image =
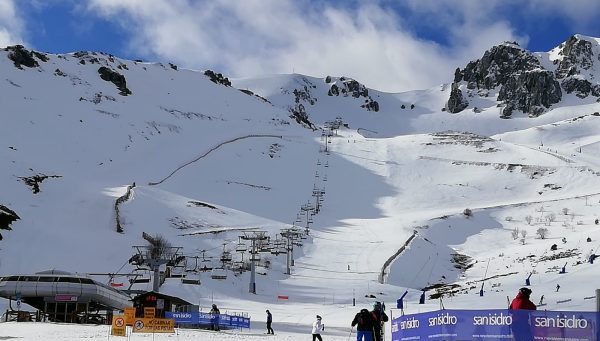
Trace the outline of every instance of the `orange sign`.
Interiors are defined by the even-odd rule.
[[[133,325],[135,318],[135,313],[136,309],[133,307],[125,307],[124,311],[125,321],[126,325],[129,326],[133,326]]]
[[[148,318],[136,318],[133,327],[132,331],[135,333],[174,333],[174,319]]]
[[[114,315],[112,321],[111,331],[111,335],[118,336],[126,336],[126,331],[125,316],[121,315]]]
[[[155,313],[155,308],[153,307],[144,307],[144,318],[154,318],[156,316]]]

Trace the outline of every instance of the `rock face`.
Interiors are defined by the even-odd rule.
[[[514,43],[504,43],[504,44],[496,46],[485,52],[482,58],[476,61],[472,61],[462,70],[456,69],[454,83],[459,83],[461,80],[467,82],[467,87],[470,89],[480,88],[489,90],[504,84],[509,80],[522,72],[534,70],[541,67],[540,63],[533,54],[521,48]]]
[[[341,77],[337,79],[327,76],[325,80],[326,84],[331,84],[327,94],[330,96],[340,96],[358,98],[364,98],[365,102],[360,106],[368,111],[372,111],[379,112],[379,103],[370,96],[367,87],[355,80],[345,77]]]
[[[561,101],[565,94],[574,94],[581,99],[590,96],[600,97],[600,85],[597,81],[600,77],[600,45],[596,39],[575,35],[549,53],[533,53],[520,47],[515,43],[506,43],[496,46],[485,52],[482,58],[471,62],[463,69],[456,70],[449,98],[446,104],[446,110],[452,113],[460,112],[469,106],[469,98],[478,96],[487,97],[490,93],[497,94],[497,99],[503,107],[500,117],[509,118],[516,109],[536,118],[553,105]]]
[[[452,88],[449,99],[446,106],[447,111],[451,113],[457,113],[463,110],[468,107],[469,103],[463,95],[462,91],[461,91],[456,83],[452,83]]]
[[[204,75],[208,76],[211,81],[216,84],[219,84],[230,87],[232,85],[231,84],[230,80],[226,77],[225,77],[220,73],[215,73],[214,71],[210,70],[205,70]]]
[[[482,94],[486,95],[489,91],[498,89],[498,101],[503,102],[502,118],[510,117],[514,110],[520,110],[532,116],[538,116],[547,108],[561,100],[562,92],[559,84],[554,74],[550,71],[544,70],[538,58],[532,53],[519,47],[516,43],[504,43],[487,50],[481,59],[470,62],[463,70],[457,68],[449,99],[446,107],[449,112],[456,113],[460,112],[468,107],[469,102],[463,91],[470,97]]]
[[[22,69],[22,66],[28,67],[30,68],[39,66],[39,64],[34,57],[36,57],[45,63],[49,59],[43,54],[38,52],[26,50],[23,45],[16,45],[14,46],[9,46],[5,48],[5,51],[9,51],[8,58],[13,61],[15,67]]]
[[[502,111],[502,116],[506,118],[510,116],[515,109],[520,110],[532,117],[536,117],[543,113],[545,108],[549,108],[552,104],[557,103],[561,100],[562,96],[560,85],[551,71],[538,69],[521,73],[517,76],[509,79],[500,89],[498,96],[498,101],[503,101],[507,104]]]
[[[573,93],[580,98],[585,98],[591,94],[596,97],[600,97],[600,85],[595,82],[594,72],[594,63],[600,60],[600,55],[594,53],[594,44],[589,40],[583,39],[578,36],[571,36],[565,43],[561,44],[561,49],[558,54],[562,56],[562,60],[558,61],[558,66],[555,72],[557,78],[561,80],[561,85],[566,93]]]
[[[119,95],[126,96],[132,93],[127,87],[125,77],[119,73],[108,68],[103,66],[98,69],[98,73],[100,74],[101,79],[111,82],[116,85],[116,86],[120,91]]]

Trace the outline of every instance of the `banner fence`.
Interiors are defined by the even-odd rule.
[[[425,340],[452,341],[475,340],[480,341],[505,340],[576,341],[593,341],[600,340],[600,313],[594,312],[562,311],[536,311],[498,309],[500,310],[443,310],[417,314],[405,315],[392,320],[392,341]]]
[[[176,325],[195,325],[206,326],[217,325],[221,328],[250,328],[250,318],[248,317],[239,316],[223,314],[215,314],[196,312],[165,312],[165,318],[174,319]]]

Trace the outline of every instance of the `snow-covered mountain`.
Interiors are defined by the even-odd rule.
[[[296,324],[320,305],[345,326],[343,309],[330,303],[371,302],[373,296],[392,303],[407,287],[410,291],[407,301],[415,301],[423,288],[433,298],[444,292],[454,307],[501,307],[533,271],[534,294],[545,293],[549,309],[566,308],[555,302],[570,298],[567,308],[590,309],[597,269],[585,259],[599,247],[600,227],[597,223],[600,187],[599,40],[576,35],[548,53],[532,53],[510,42],[496,46],[455,74],[454,82],[430,89],[391,94],[367,88],[358,81],[341,76],[315,78],[297,74],[267,76],[256,79],[230,79],[216,72],[187,70],[168,64],[124,60],[103,53],[83,52],[61,55],[34,52],[18,46],[0,50],[1,81],[0,152],[0,275],[34,272],[52,268],[81,273],[137,273],[148,278],[149,272],[129,262],[139,245],[147,245],[141,233],[164,236],[187,259],[169,272],[199,280],[201,285],[183,284],[180,277],[167,278],[160,290],[205,305],[210,299],[232,309],[260,312],[265,303],[284,313],[287,309],[276,295],[290,296],[288,300],[304,307],[284,318]],[[271,248],[260,253],[256,295],[248,293],[248,253],[241,235],[261,230],[271,238]],[[276,252],[282,229],[297,227],[304,231],[310,232],[297,241],[291,275],[286,275],[286,255]],[[225,263],[227,280],[216,280],[201,268],[223,266],[223,254],[231,256]],[[408,305],[413,311],[437,308],[437,300],[422,306]],[[485,276],[488,294],[483,301],[477,293]],[[121,275],[111,281],[128,284],[129,277]],[[568,274],[556,274],[567,261]],[[557,281],[564,287],[561,292],[553,293]],[[136,284],[136,288],[150,289],[152,284]],[[546,228],[544,240],[537,234]],[[559,250],[549,251],[555,242]]]

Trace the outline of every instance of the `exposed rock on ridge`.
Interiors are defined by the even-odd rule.
[[[573,93],[580,98],[585,98],[591,94],[596,97],[600,97],[600,85],[595,82],[593,85],[594,77],[593,70],[595,61],[600,61],[600,54],[596,56],[594,53],[594,43],[579,36],[571,36],[565,43],[561,44],[562,48],[558,55],[563,56],[562,60],[556,60],[558,66],[555,72],[557,78],[562,79],[561,85],[567,93]],[[582,77],[585,73],[589,74],[589,77]]]
[[[344,77],[340,77],[337,81],[331,77],[327,75],[325,82],[331,84],[327,94],[330,96],[342,96],[346,97],[351,96],[354,98],[365,98],[365,103],[360,106],[368,111],[372,111],[379,112],[379,103],[373,99],[369,94],[368,89],[362,84],[355,80],[348,78]]]
[[[468,107],[468,100],[464,97],[463,90],[470,97],[481,94],[487,95],[488,91],[497,89],[499,86],[498,100],[503,102],[505,107],[502,111],[502,117],[509,117],[515,109],[520,110],[532,116],[538,116],[547,108],[561,100],[562,96],[560,85],[552,72],[544,70],[538,58],[530,52],[523,49],[515,43],[504,43],[487,50],[481,59],[469,63],[463,70],[457,68],[451,92],[447,105],[448,112],[457,113]]]
[[[521,48],[515,43],[506,43],[496,46],[485,52],[482,58],[471,62],[463,69],[456,70],[449,98],[445,107],[451,114],[460,112],[469,106],[469,99],[476,96],[485,97],[491,94],[497,94],[497,99],[503,107],[500,117],[509,118],[516,109],[535,117],[541,115],[544,111],[562,100],[563,93],[575,95],[581,99],[589,96],[600,97],[600,85],[597,80],[600,76],[600,54],[600,46],[598,39],[574,35],[550,53],[533,53]],[[552,63],[542,62],[549,59]]]

